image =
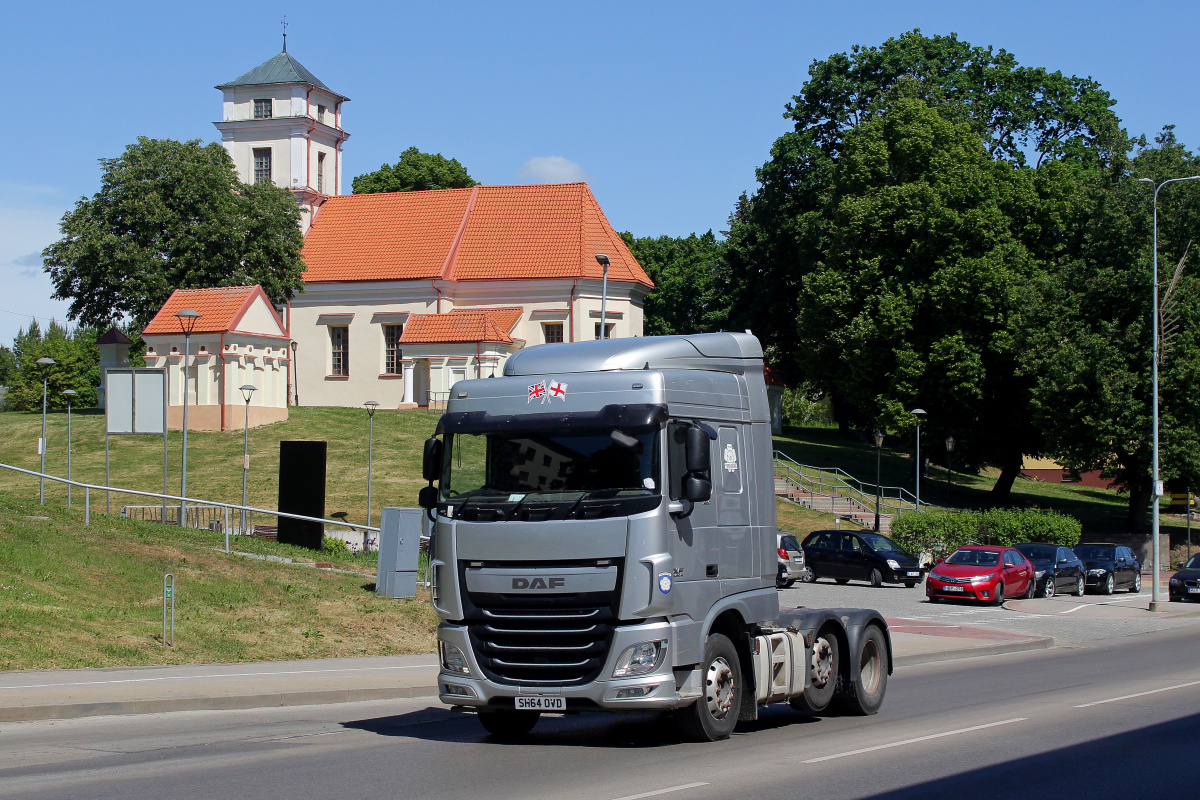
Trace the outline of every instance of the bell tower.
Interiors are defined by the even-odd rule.
[[[301,231],[305,234],[325,199],[342,193],[342,147],[349,135],[342,129],[342,104],[349,99],[332,91],[287,52],[285,38],[282,52],[234,80],[216,86],[223,94],[223,120],[214,123],[221,133],[222,143],[233,159],[240,178],[245,183],[271,182],[292,192],[302,209]]]

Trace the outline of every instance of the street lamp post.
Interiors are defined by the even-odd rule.
[[[1165,180],[1155,185],[1153,180],[1148,178],[1138,179],[1154,186],[1153,199],[1152,319],[1152,528],[1152,595],[1149,611],[1167,611],[1167,604],[1160,601],[1159,506],[1162,493],[1160,477],[1159,428],[1159,312],[1157,256],[1157,196],[1162,187],[1170,183],[1200,179],[1198,175]]]
[[[183,407],[182,440],[181,491],[180,514],[179,523],[180,527],[186,527],[187,463],[188,433],[188,392],[190,364],[190,337],[201,314],[193,309],[185,309],[180,311],[175,315],[179,320],[185,339],[185,351],[183,365]]]
[[[922,419],[926,416],[927,412],[919,407],[909,412],[916,417],[916,462],[915,499],[917,511],[920,511],[921,502],[920,499],[920,489],[922,470],[920,451],[920,428]]]
[[[952,456],[955,445],[954,437],[950,436],[945,439],[948,476],[947,491],[947,507],[951,507],[952,493],[952,483],[953,479],[952,472]]]
[[[47,404],[48,376],[51,368],[56,364],[55,360],[48,357],[36,359],[36,364],[41,365],[43,376],[43,406],[41,438],[39,444],[42,477],[40,479],[39,502],[44,506],[45,491],[45,469],[47,443],[46,426]]]
[[[877,533],[880,532],[881,478],[881,449],[884,438],[884,434],[877,430],[874,434],[874,440],[877,450],[876,491],[874,529]]]
[[[242,507],[247,506],[247,489],[249,464],[248,447],[248,417],[251,398],[257,387],[249,384],[238,387],[245,400],[244,450],[243,467]],[[241,512],[241,523],[240,528],[242,535],[246,535],[246,512],[244,507]],[[229,552],[229,543],[228,532],[226,532],[226,552]]]
[[[66,398],[68,406],[68,445],[67,449],[68,463],[68,473],[67,477],[68,481],[72,480],[72,402],[77,392],[72,389],[65,389],[62,393]],[[72,485],[68,482],[67,486],[68,492],[68,509],[72,504]]]
[[[373,449],[373,416],[376,409],[379,405],[378,401],[370,400],[363,403],[368,412],[369,420],[368,470],[367,503],[367,516],[366,525],[371,526],[372,471]],[[364,540],[364,551],[366,549]]]
[[[595,255],[596,260],[603,268],[602,295],[602,301],[600,327],[600,339],[607,339],[606,324],[607,276],[610,263],[609,257],[606,254],[600,253]]]
[[[294,383],[295,406],[300,407],[299,398],[298,371],[298,364],[296,358],[296,354],[298,343],[294,340],[290,343],[292,355],[292,371]]]

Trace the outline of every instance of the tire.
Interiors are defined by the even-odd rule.
[[[1048,575],[1044,582],[1041,594],[1042,597],[1054,597],[1056,592],[1056,583],[1054,577]]]
[[[517,740],[528,734],[536,724],[540,716],[540,712],[534,711],[519,711],[507,709],[478,713],[479,721],[492,737],[502,740]]]
[[[908,581],[904,583],[905,587],[910,589],[915,587],[916,586],[915,582]]]
[[[846,585],[849,581],[849,579],[843,578],[836,578],[835,581],[838,585]]]
[[[1109,572],[1104,585],[1101,590],[1104,595],[1111,595],[1114,593],[1115,583],[1113,573]]]
[[[841,667],[840,658],[840,642],[831,629],[826,629],[819,632],[814,642],[810,665],[809,686],[801,696],[790,701],[791,708],[805,713],[820,714],[828,707],[836,691]]]
[[[800,580],[805,583],[812,583],[816,581],[817,577],[814,571],[810,568],[806,568],[801,575]]]
[[[744,685],[739,658],[730,639],[722,634],[714,633],[707,638],[702,666],[705,670],[704,681],[704,695],[690,706],[676,712],[676,720],[681,731],[687,738],[697,741],[716,741],[728,738],[736,725],[744,698]]]
[[[784,584],[784,588],[790,588],[794,586],[797,581],[794,579],[788,579]]]
[[[1036,591],[1036,578],[1028,580],[1026,590],[1023,599],[1030,599],[1034,598]]]
[[[1141,592],[1141,574],[1139,570],[1135,575],[1134,580],[1128,590],[1131,593],[1136,594]]]
[[[882,574],[880,572],[877,568],[873,568],[870,573],[869,580],[871,586],[877,588],[881,587],[883,582]]]
[[[996,606],[1001,606],[1005,599],[1005,588],[1003,583],[998,583],[995,589],[992,604]]]
[[[863,632],[857,644],[857,652],[851,666],[856,675],[853,679],[838,676],[841,690],[836,703],[838,710],[845,714],[863,716],[876,714],[881,706],[885,695],[889,667],[886,640],[881,630],[876,625],[869,625]]]
[[[1083,597],[1086,590],[1085,580],[1081,574],[1077,579],[1075,588],[1072,593],[1075,597]]]

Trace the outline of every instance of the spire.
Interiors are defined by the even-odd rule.
[[[282,52],[287,53],[287,32],[286,32],[288,25],[286,21],[286,15],[282,19],[283,37],[283,47]]]

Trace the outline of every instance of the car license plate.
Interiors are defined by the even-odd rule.
[[[1189,587],[1186,591],[1190,594],[1200,594],[1200,587]]]
[[[565,710],[565,699],[562,697],[542,697],[536,696],[532,697],[522,696],[515,697],[515,708],[518,710],[525,710],[548,711]]]
[[[953,592],[964,592],[964,587],[960,586],[950,585],[946,585],[942,587],[942,591]]]
[[[799,564],[803,563],[803,558],[801,557],[793,557],[792,561],[797,564]]]
[[[919,577],[921,572],[917,571],[909,571],[908,570],[907,575],[911,577]]]

